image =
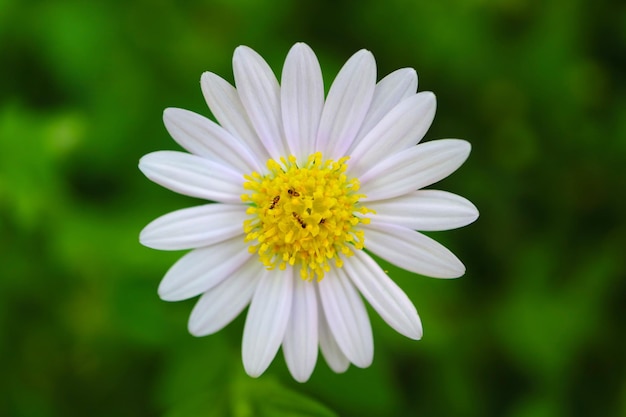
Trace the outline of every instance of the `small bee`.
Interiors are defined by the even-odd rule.
[[[303,229],[306,228],[306,224],[303,220],[296,212],[292,212],[292,215],[301,226]]]
[[[272,202],[269,208],[270,210],[275,208],[275,207],[278,203],[280,199],[280,196],[275,196],[277,197],[274,197]]]
[[[295,190],[290,188],[288,191],[288,194],[293,197],[299,197],[300,195],[300,193],[296,191]]]

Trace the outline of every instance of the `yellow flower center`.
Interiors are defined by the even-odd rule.
[[[353,256],[352,248],[363,249],[364,243],[363,231],[356,229],[360,223],[367,224],[370,220],[360,215],[374,212],[358,203],[365,196],[358,193],[359,181],[355,178],[349,178],[345,175],[347,156],[337,161],[323,160],[321,152],[310,155],[304,166],[298,166],[295,156],[280,159],[281,164],[271,159],[267,162],[268,173],[264,175],[255,172],[245,176],[244,188],[250,192],[241,196],[243,202],[250,204],[247,212],[250,216],[243,224],[247,242],[252,242],[249,251],[258,254],[261,262],[269,269],[285,269],[288,264],[299,267],[302,279],[310,280],[316,277],[319,281],[330,268],[330,262],[334,260],[335,267],[342,267],[341,255]]]

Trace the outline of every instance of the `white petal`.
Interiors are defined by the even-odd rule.
[[[435,95],[430,92],[422,92],[402,101],[387,114],[360,142],[350,153],[351,159],[354,163],[349,166],[349,173],[353,175],[358,176],[375,164],[381,159],[381,155],[388,156],[393,155],[416,144],[421,140],[433,121],[436,107]]]
[[[260,170],[262,166],[241,141],[233,136],[227,131],[212,121],[202,116],[188,110],[173,108],[169,108],[164,111],[164,123],[171,136],[184,148],[192,153],[229,166],[235,171],[246,173]]]
[[[299,382],[306,382],[310,377],[316,364],[318,351],[318,303],[313,282],[303,281],[298,275],[294,274],[293,300],[289,322],[283,343],[283,351],[287,365],[294,379]]]
[[[324,87],[321,69],[316,56],[309,46],[303,43],[297,43],[291,48],[285,62],[281,79],[281,100],[282,118],[285,136],[290,152],[297,157],[298,161],[305,162],[309,155],[314,152],[315,142],[321,114],[324,102]]]
[[[166,250],[175,250],[196,248],[211,245],[239,235],[243,235],[243,222],[247,218],[245,205],[209,204],[175,211],[158,218],[147,225],[140,233],[140,242],[144,245],[155,249]]]
[[[405,336],[415,340],[421,339],[423,333],[420,319],[414,306],[405,293],[387,275],[375,261],[363,251],[355,251],[354,256],[345,258],[344,267],[348,275],[360,292],[384,320],[394,329]]]
[[[343,354],[329,328],[322,308],[318,308],[319,326],[319,337],[320,349],[327,363],[332,370],[337,373],[343,373],[348,369],[350,362],[347,357]]]
[[[325,158],[337,159],[343,156],[354,140],[362,124],[371,102],[376,82],[376,64],[373,56],[370,51],[362,50],[352,56],[342,68],[331,86],[322,114],[318,132],[316,149],[323,152]]]
[[[471,202],[460,196],[448,192],[436,190],[419,190],[391,199],[374,201],[367,204],[368,208],[375,210],[376,214],[371,217],[371,223],[391,223],[414,230],[431,231],[449,230],[467,225],[475,221],[478,217],[478,210]]]
[[[412,68],[403,68],[390,73],[377,83],[369,110],[361,127],[355,141],[350,149],[354,148],[364,136],[368,134],[371,129],[378,124],[381,119],[393,108],[404,99],[416,94],[418,82],[416,71]]]
[[[188,324],[189,332],[195,336],[203,336],[215,333],[223,328],[239,315],[250,302],[264,268],[257,257],[251,257],[241,268],[220,283],[203,294],[192,311]]]
[[[432,184],[446,177],[456,170],[467,158],[471,148],[469,143],[463,140],[453,139],[442,139],[423,143],[394,155],[383,160],[359,178],[361,185],[360,192],[367,196],[363,201],[370,201],[393,198]]]
[[[139,168],[150,180],[164,187],[181,194],[185,195],[223,203],[241,203],[241,196],[244,180],[243,175],[235,172],[223,165],[194,155],[172,151],[158,151],[146,155],[139,160]]]
[[[318,286],[321,300],[328,325],[337,343],[346,357],[357,366],[363,368],[367,367],[371,364],[373,357],[373,337],[370,322],[363,302],[353,285],[342,269],[331,270],[320,282]]]
[[[179,301],[196,296],[210,289],[235,272],[252,256],[247,249],[248,244],[244,242],[243,237],[237,237],[206,247],[193,250],[181,258],[169,269],[159,285],[158,292],[160,297],[166,301]]]
[[[245,371],[252,377],[258,377],[265,371],[275,356],[284,338],[291,311],[293,291],[293,268],[289,267],[285,270],[265,270],[259,282],[253,297],[246,319],[242,344],[242,354]]]
[[[264,162],[270,158],[268,153],[258,137],[247,115],[246,111],[236,90],[232,85],[217,75],[210,72],[204,72],[201,78],[201,88],[206,101],[213,114],[219,123],[234,136],[240,138],[249,148],[259,161]]]
[[[435,278],[456,278],[462,276],[465,272],[465,267],[454,254],[442,245],[430,238],[413,230],[391,224],[377,223],[363,226],[365,233],[365,248],[384,259],[406,270]]]
[[[273,159],[277,159],[281,156],[286,156],[287,149],[283,141],[283,134],[280,99],[280,90],[278,82],[270,67],[258,53],[245,46],[239,46],[235,51],[233,59],[233,69],[236,86],[243,105],[253,126],[268,152]]]

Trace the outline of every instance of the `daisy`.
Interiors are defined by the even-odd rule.
[[[422,327],[417,311],[407,296],[371,257],[370,252],[408,271],[433,277],[452,278],[465,274],[464,265],[446,248],[418,231],[450,230],[473,222],[479,214],[470,201],[448,192],[422,189],[452,174],[470,154],[469,142],[455,139],[436,140],[419,144],[435,115],[435,96],[430,92],[417,92],[417,75],[412,68],[399,69],[377,82],[374,56],[364,49],[353,55],[341,69],[325,98],[321,69],[313,51],[301,42],[291,48],[284,64],[280,85],[267,63],[253,50],[242,45],[235,50],[233,61],[235,87],[209,71],[200,77],[203,96],[218,123],[186,110],[171,108],[164,110],[164,125],[177,143],[189,152],[159,151],[143,156],[138,166],[149,179],[177,193],[208,200],[212,203],[172,212],[154,220],[140,232],[141,244],[160,250],[192,249],[168,270],[157,291],[163,300],[176,301],[200,296],[189,318],[189,332],[199,337],[220,331],[249,305],[242,341],[243,368],[255,378],[267,369],[281,346],[290,372],[297,381],[308,381],[316,363],[319,349],[332,371],[344,372],[351,363],[358,367],[369,367],[373,358],[373,336],[363,297],[394,330],[414,340],[422,338]]]

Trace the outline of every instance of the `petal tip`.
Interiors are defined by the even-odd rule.
[[[180,290],[180,283],[177,281],[171,278],[169,271],[161,281],[157,289],[157,293],[160,299],[164,301],[171,302],[175,302],[190,298],[189,296],[185,296]]]
[[[233,55],[233,59],[234,61],[240,58],[242,58],[246,55],[254,54],[258,54],[251,48],[245,45],[241,45],[237,47],[236,47]]]
[[[261,376],[263,372],[264,371],[260,371],[257,369],[250,369],[248,368],[244,365],[245,372],[251,377],[253,378],[257,378]]]
[[[413,328],[411,332],[406,335],[409,338],[413,340],[421,340],[423,336],[423,329],[421,323],[420,323],[414,328]]]
[[[466,140],[462,139],[442,139],[450,146],[449,151],[456,156],[461,163],[465,161],[469,156],[471,152],[472,147],[470,142]]]
[[[138,166],[139,170],[147,176],[146,170],[148,169],[148,166],[152,157],[149,155],[153,154],[151,153],[144,155],[140,158],[138,162]]]
[[[223,82],[223,79],[214,73],[209,71],[206,71],[201,74],[200,80],[201,88],[205,94],[212,85],[212,84],[217,83]]]
[[[422,96],[424,100],[431,100],[436,101],[436,95],[431,91],[422,91],[418,93],[418,94]]]
[[[468,218],[469,222],[468,224],[475,222],[479,217],[479,212],[475,205],[472,204],[472,208],[471,213],[468,214]]]
[[[357,358],[353,358],[356,359],[352,361],[355,366],[364,369],[364,368],[368,368],[372,364],[373,360],[373,355],[369,357]]]
[[[210,334],[205,331],[202,331],[202,328],[200,324],[200,320],[196,320],[193,314],[192,314],[189,319],[187,327],[188,331],[192,336],[197,337],[201,337]]]
[[[376,65],[375,58],[372,52],[366,49],[361,49],[353,54],[350,58],[346,63],[351,61],[357,64],[363,68],[373,68],[375,71]]]
[[[338,374],[342,374],[346,372],[349,368],[349,361],[345,366],[339,367],[331,367],[331,370],[336,373]]]
[[[457,139],[455,140],[459,142],[458,145],[460,149],[461,149],[469,155],[470,152],[472,147],[470,142],[466,140],[462,139]]]
[[[312,372],[291,372],[291,374],[295,381],[299,383],[303,383],[307,382],[310,378]]]
[[[295,51],[304,50],[309,50],[311,49],[309,45],[304,42],[296,42],[291,48],[291,50]]]
[[[244,354],[243,359],[243,364],[245,372],[252,378],[257,378],[262,375],[269,365],[269,363],[264,366],[260,362],[260,358],[247,358],[247,355]]]
[[[187,327],[189,334],[190,334],[195,337],[199,337],[203,336],[199,333],[199,330],[195,324],[193,324],[190,322]]]
[[[143,245],[143,246],[150,247],[149,242],[150,238],[149,233],[150,235],[150,228],[149,230],[147,225],[140,232],[138,237],[139,243]]]
[[[168,107],[163,110],[163,119],[166,120],[172,118],[175,112],[181,109],[178,109],[174,107]]]
[[[466,272],[466,268],[462,262],[458,260],[458,263],[454,265],[451,265],[448,278],[455,279],[453,278],[458,278],[462,277],[465,273]]]
[[[160,299],[164,301],[172,302],[174,301],[178,301],[178,299],[177,298],[172,296],[172,290],[171,288],[167,288],[161,284],[157,289],[157,293]]]
[[[396,70],[399,75],[402,75],[413,78],[417,78],[417,72],[414,68],[410,67],[405,67],[397,70]]]

